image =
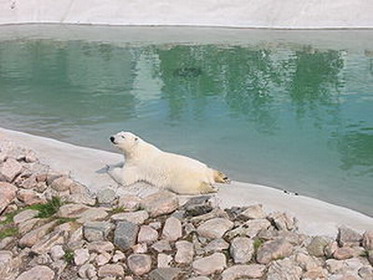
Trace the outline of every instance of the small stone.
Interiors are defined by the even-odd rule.
[[[115,221],[126,221],[131,222],[137,224],[142,224],[149,218],[149,214],[145,211],[141,210],[141,211],[132,212],[122,213],[115,214],[111,216],[111,219]]]
[[[149,223],[149,225],[150,226],[155,229],[157,230],[161,229],[162,225],[162,223],[160,222],[153,222]]]
[[[22,247],[31,247],[34,245],[52,229],[55,227],[56,223],[56,221],[53,221],[49,223],[33,230],[23,236],[19,241],[19,246]]]
[[[188,278],[188,280],[209,280],[211,279],[205,276],[200,276],[196,277]]]
[[[2,176],[8,182],[12,182],[22,171],[22,165],[16,160],[12,158],[7,158],[2,164],[0,167],[0,177]]]
[[[90,195],[91,194],[84,192],[86,193],[77,193],[69,195],[66,200],[68,202],[78,204],[83,204],[93,206],[96,204],[96,199]]]
[[[27,205],[42,204],[46,203],[47,202],[45,198],[43,197],[38,193],[32,190],[28,190],[22,189],[18,191],[17,196],[18,199]]]
[[[292,231],[293,230],[296,228],[296,224],[297,222],[295,218],[290,216],[286,213],[273,213],[269,215],[268,218],[275,226],[278,230]]]
[[[270,266],[267,273],[267,280],[289,279],[301,279],[302,273],[302,269],[295,263],[289,259],[285,259],[281,260],[273,261]]]
[[[28,209],[28,210],[23,211],[16,215],[13,219],[14,223],[19,224],[36,217],[39,213],[39,211],[35,210]]]
[[[6,248],[11,244],[13,243],[14,239],[14,237],[13,237],[9,236],[11,237],[6,237],[1,240],[0,241],[0,250],[4,250]]]
[[[19,275],[16,279],[17,280],[29,280],[33,279],[42,280],[53,280],[55,275],[54,271],[49,268],[49,267],[41,265],[38,265],[26,271]]]
[[[368,260],[373,267],[373,250],[369,250],[368,253]]]
[[[168,214],[173,212],[178,208],[179,204],[178,199],[176,195],[170,192],[166,191],[162,191],[148,196],[144,198],[142,203],[141,205],[149,213],[151,217],[156,217],[161,215]]]
[[[171,250],[170,242],[167,240],[161,240],[157,242],[152,245],[151,247],[158,252],[169,251]]]
[[[218,273],[222,271],[223,271],[226,266],[226,258],[224,254],[220,253],[214,253],[213,255],[196,260],[192,263],[192,265],[194,272],[200,275],[210,275],[217,272]]]
[[[355,231],[345,226],[341,226],[340,228],[339,226],[337,240],[339,244],[341,247],[346,246],[360,246],[361,241],[363,240],[363,236]]]
[[[84,224],[83,229],[83,234],[86,240],[91,241],[89,242],[96,241],[100,241],[106,239],[108,235],[114,226],[114,225],[108,222],[88,222]]]
[[[339,260],[343,260],[351,258],[354,256],[354,252],[355,252],[353,248],[349,247],[341,247],[343,248],[338,248],[334,253],[333,255],[335,259]]]
[[[120,222],[118,223],[114,233],[114,244],[118,246],[120,248],[124,250],[128,249],[134,245],[136,243],[138,231],[139,231],[139,226],[135,224],[130,222],[124,221],[125,222]]]
[[[212,239],[220,238],[229,230],[233,228],[234,224],[230,220],[223,218],[214,218],[212,219],[207,221],[202,224],[197,228],[197,232],[200,236]]]
[[[109,263],[110,259],[111,259],[111,255],[109,253],[105,252],[102,253],[95,258],[96,264],[99,266],[105,265],[105,264]]]
[[[222,280],[232,280],[244,278],[261,278],[265,275],[264,274],[266,268],[265,265],[253,264],[249,264],[251,265],[235,265],[225,270],[222,274]]]
[[[176,280],[180,273],[181,273],[181,269],[177,268],[158,268],[149,273],[149,279],[152,280]]]
[[[141,243],[145,243],[149,244],[152,243],[158,239],[158,232],[154,229],[151,227],[147,225],[143,225],[142,227],[141,225],[138,235],[138,242]]]
[[[31,175],[31,176],[23,181],[19,186],[26,189],[31,189],[35,188],[38,183],[36,179],[36,176],[35,175]],[[19,176],[16,181],[21,177],[22,176]]]
[[[366,231],[363,235],[363,239],[362,244],[366,251],[367,250],[373,250],[373,230],[369,230],[371,231]]]
[[[66,176],[61,176],[52,181],[51,188],[52,188],[57,191],[60,192],[66,191],[70,189],[70,187],[74,182],[72,179]]]
[[[224,240],[225,239],[220,238],[212,240],[210,243],[207,244],[205,248],[204,248],[206,253],[215,252],[217,252],[228,249],[229,247],[229,243]]]
[[[77,220],[78,223],[84,223],[92,221],[103,220],[108,216],[108,214],[106,210],[102,208],[92,208],[90,209],[89,209],[80,215],[80,216]]]
[[[93,277],[97,276],[96,270],[93,264],[87,263],[79,267],[78,274],[81,278],[86,279],[86,278],[91,279]]]
[[[107,241],[96,241],[89,243],[87,247],[88,250],[93,252],[100,253],[107,252],[111,252],[114,250],[114,246],[111,242]]]
[[[327,258],[331,258],[336,250],[339,248],[338,245],[339,244],[335,241],[330,241],[326,246],[324,249],[324,254]]]
[[[52,247],[50,251],[50,254],[53,261],[56,261],[64,257],[65,253],[65,251],[63,249],[62,245],[56,245]]]
[[[179,219],[173,217],[169,217],[165,222],[165,224],[162,233],[162,237],[167,240],[171,241],[175,241],[178,239],[182,236],[182,226],[180,220],[177,220]]]
[[[361,267],[358,271],[358,275],[363,279],[368,279],[372,280],[373,278],[373,267],[369,266],[363,266],[365,267]]]
[[[185,212],[187,216],[197,216],[205,214],[211,212],[213,209],[213,204],[211,200],[210,201],[211,196],[201,196],[197,197],[194,197],[187,201],[185,205],[183,207],[185,208]]]
[[[310,243],[307,247],[307,250],[311,256],[320,257],[324,256],[325,252],[325,247],[329,244],[330,240],[328,238],[320,236],[313,237]]]
[[[125,196],[121,196],[118,201],[118,207],[122,207],[127,210],[131,211],[135,211],[139,209],[142,202],[142,199],[136,196],[132,195],[123,195]]]
[[[194,253],[194,248],[192,243],[184,240],[180,241],[179,241],[175,244],[177,251],[175,256],[175,260],[177,263],[184,264],[188,264],[192,262],[193,261]]]
[[[121,250],[116,250],[115,253],[112,258],[112,262],[116,263],[116,262],[124,260],[126,257],[123,252],[119,251]]]
[[[239,218],[244,220],[255,219],[264,219],[266,218],[266,214],[263,209],[263,206],[260,204],[256,204],[258,205],[254,205],[247,207],[247,209],[241,213],[240,212]]]
[[[172,260],[173,259],[172,256],[162,253],[159,253],[161,254],[158,254],[157,259],[157,266],[158,268],[162,268],[169,267]]]
[[[38,226],[41,226],[44,222],[45,221],[39,218],[34,218],[21,223],[18,226],[18,232],[22,235],[23,235],[30,231]]]
[[[59,209],[57,213],[57,216],[63,218],[79,218],[83,213],[89,209],[91,208],[83,204],[65,204],[67,205],[62,205]]]
[[[101,277],[111,277],[109,276],[116,277],[124,277],[124,271],[123,266],[122,266],[118,264],[107,264],[105,265],[100,267],[98,271],[98,276]]]
[[[258,249],[257,256],[257,262],[261,264],[267,264],[273,260],[286,257],[290,255],[293,251],[293,247],[290,243],[283,239],[277,239],[272,241],[266,242]]]
[[[55,231],[51,233],[44,236],[34,244],[31,248],[32,253],[43,254],[49,252],[53,246],[57,245],[61,245],[64,244],[66,234],[68,233],[64,231]]]
[[[230,248],[230,253],[233,259],[236,264],[244,264],[250,261],[254,253],[254,244],[253,240],[245,237],[237,237],[232,240]]]
[[[151,257],[147,255],[143,254],[133,254],[129,256],[127,262],[129,269],[136,275],[140,276],[149,272],[151,268]]]
[[[11,251],[0,251],[0,265],[2,264],[6,264],[12,260],[13,254]]]
[[[266,219],[254,219],[256,220],[251,220],[247,221],[244,225],[245,227],[244,234],[248,237],[253,238],[257,236],[259,232],[263,230],[267,230],[271,225],[271,223]]]
[[[115,192],[111,189],[107,189],[100,191],[97,195],[97,200],[99,204],[109,205],[113,203],[116,198],[116,196]]]
[[[302,277],[302,279],[311,280],[326,279],[327,275],[327,271],[321,267],[317,267],[310,269],[305,272]]]
[[[315,268],[320,267],[323,265],[320,260],[320,259],[309,255],[304,252],[300,252],[295,254],[294,259],[298,266],[300,266],[303,270],[307,271]]]
[[[89,260],[90,255],[88,249],[76,249],[74,252],[74,263],[79,266],[83,265],[85,263]]]
[[[133,246],[132,247],[133,252],[138,254],[147,253],[148,249],[147,244],[145,243],[141,243],[137,244]]]
[[[4,182],[0,182],[0,214],[4,211],[9,204],[16,198],[17,187],[11,184]]]

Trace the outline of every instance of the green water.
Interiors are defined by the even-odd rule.
[[[151,39],[136,40],[124,39],[129,29],[121,30],[117,28],[118,35],[115,40],[100,40],[99,33],[89,39],[75,38],[74,33],[68,38],[59,39],[58,32],[52,38],[22,35],[21,29],[14,38],[0,40],[0,120],[3,127],[55,138],[69,142],[112,151],[107,137],[120,130],[132,131],[163,149],[195,157],[227,173],[235,180],[263,184],[317,198],[349,207],[373,216],[373,47],[362,44],[344,44],[347,33],[336,36],[327,32],[316,35],[320,38],[335,36],[332,43],[322,44],[317,41],[305,44],[301,41],[287,40],[287,33],[272,32],[277,39],[272,42],[271,35],[262,40],[254,40],[261,32],[246,31],[246,41],[242,43],[239,38],[227,40],[231,32],[225,29],[213,43],[202,39],[214,32],[209,29],[198,31],[199,37],[189,41],[174,42],[163,33],[162,42]]]

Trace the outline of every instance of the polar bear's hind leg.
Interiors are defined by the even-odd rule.
[[[204,182],[202,182],[199,187],[199,190],[201,194],[209,193],[213,193],[217,192],[217,189],[212,186],[211,184]]]

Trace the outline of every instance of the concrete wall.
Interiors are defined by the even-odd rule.
[[[129,25],[187,25],[210,26],[248,27],[281,28],[373,28],[373,0],[241,0],[99,0],[0,0],[0,24],[31,23],[63,23]]]

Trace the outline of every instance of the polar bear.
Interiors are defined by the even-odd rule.
[[[123,167],[116,167],[108,171],[110,176],[121,185],[128,186],[140,181],[144,181],[154,186],[167,189],[179,194],[197,194],[215,192],[218,190],[213,186],[213,183],[229,183],[229,179],[223,173],[208,167],[208,166],[194,159],[184,156],[163,151],[130,132],[120,132],[110,137],[111,142],[124,153],[125,161]]]

